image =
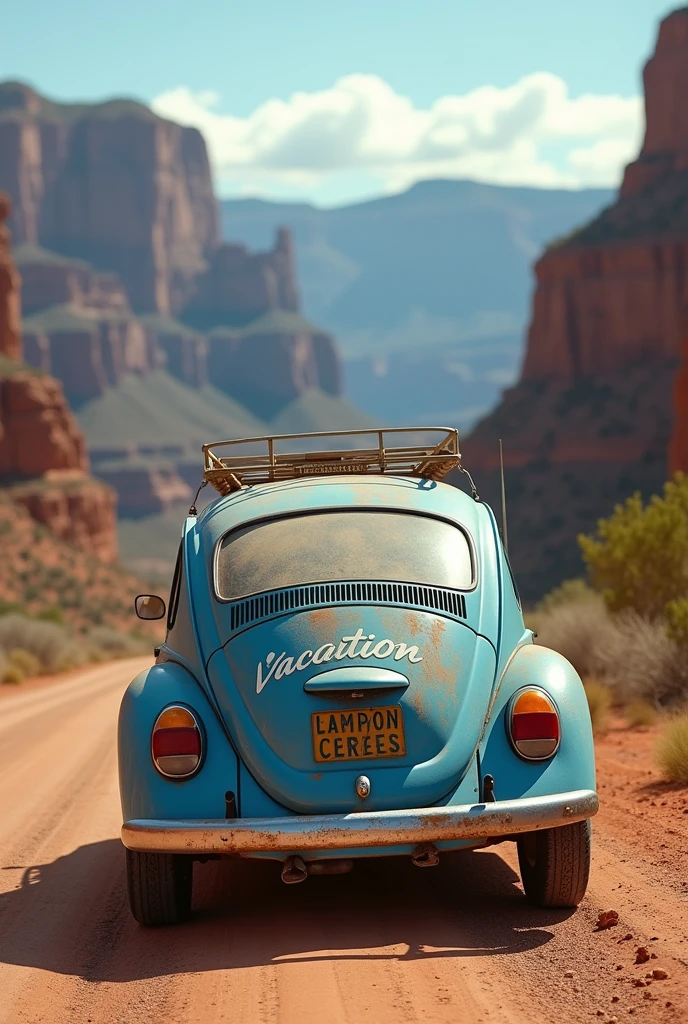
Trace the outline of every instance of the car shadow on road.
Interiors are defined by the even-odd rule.
[[[47,865],[4,865],[2,871],[16,872],[16,888],[0,896],[0,964],[17,964],[100,982],[120,983],[153,977],[319,960],[408,960],[517,954],[540,947],[554,937],[550,927],[568,918],[573,910],[536,910],[525,901],[516,874],[494,850],[444,855],[438,868],[418,870],[405,857],[359,861],[348,875],[311,877],[301,885],[287,886],[280,881],[278,864],[270,861],[226,861],[195,865],[194,915],[187,924],[161,929],[142,929],[131,918],[126,900],[123,851],[118,839],[83,846]]]

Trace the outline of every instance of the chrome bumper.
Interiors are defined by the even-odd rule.
[[[595,791],[579,790],[568,793],[474,805],[461,805],[392,811],[362,812],[339,815],[303,815],[273,818],[253,818],[226,820],[169,820],[135,819],[125,822],[122,829],[122,841],[128,849],[143,852],[190,854],[237,854],[268,851],[291,853],[310,851],[405,845],[452,840],[490,839],[559,826],[590,818],[598,811],[599,801]]]

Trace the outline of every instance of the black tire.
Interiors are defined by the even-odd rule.
[[[526,897],[533,904],[540,907],[576,907],[583,899],[589,878],[591,854],[591,825],[589,820],[550,829],[522,834],[517,841],[520,870]]]
[[[155,926],[181,923],[190,917],[193,879],[193,861],[190,856],[136,852],[126,849],[127,884],[130,909],[136,921],[145,926]]]

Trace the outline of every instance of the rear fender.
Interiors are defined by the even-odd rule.
[[[497,800],[546,795],[576,790],[595,790],[595,762],[591,721],[585,692],[580,678],[571,664],[556,652],[539,645],[527,644],[517,649],[504,671],[480,746],[481,774],[491,774],[495,781],[495,796]],[[561,727],[561,741],[559,749],[550,761],[526,762],[512,748],[507,731],[507,710],[510,699],[520,689],[529,686],[539,686],[552,697],[559,711]]]
[[[133,680],[124,694],[119,714],[118,741],[120,793],[124,821],[135,818],[223,818],[225,814],[224,793],[229,790],[237,792],[237,758],[226,734],[204,691],[191,674],[178,664],[169,662],[147,668]],[[177,781],[163,777],[155,768],[151,756],[151,734],[156,719],[165,706],[177,702],[187,705],[195,711],[202,724],[204,735],[204,758],[200,770],[190,779]]]

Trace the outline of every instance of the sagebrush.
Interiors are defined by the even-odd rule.
[[[122,633],[108,627],[94,627],[85,634],[76,634],[56,622],[13,612],[0,616],[0,678],[4,682],[19,682],[25,678],[37,675],[63,672],[89,663],[145,653],[150,650],[150,641]]]

